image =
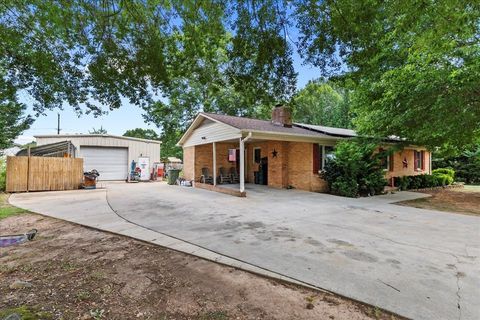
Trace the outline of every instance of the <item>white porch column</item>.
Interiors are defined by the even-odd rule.
[[[217,174],[216,167],[216,144],[214,141],[212,145],[213,161],[213,184],[215,187],[217,183],[217,179],[216,174]]]
[[[244,150],[244,141],[241,137],[240,140],[240,174],[239,172],[240,178],[239,176],[240,182],[240,192],[244,192],[245,188],[245,175]]]
[[[244,192],[245,190],[245,142],[251,138],[253,133],[249,132],[247,136],[244,139],[240,138],[240,187],[240,192]]]

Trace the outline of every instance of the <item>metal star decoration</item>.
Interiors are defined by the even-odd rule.
[[[275,148],[272,153],[272,157],[275,158],[276,158],[278,153]]]

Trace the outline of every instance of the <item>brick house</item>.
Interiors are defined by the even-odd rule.
[[[327,192],[327,183],[319,176],[326,161],[331,155],[337,141],[354,138],[358,135],[353,130],[296,123],[292,123],[289,107],[277,106],[272,111],[272,120],[270,121],[200,112],[177,144],[183,148],[184,178],[200,182],[203,168],[207,168],[213,178],[213,184],[216,185],[220,167],[230,170],[235,170],[239,175],[241,194],[245,189],[245,183],[258,183],[277,188],[293,187],[302,190],[318,192]],[[393,154],[384,161],[386,179],[397,176],[431,173],[431,154],[424,147],[409,146]],[[399,140],[386,140],[383,148],[387,148]]]

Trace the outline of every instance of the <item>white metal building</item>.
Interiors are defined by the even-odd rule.
[[[128,137],[103,134],[70,134],[68,135],[41,135],[35,136],[36,140],[38,146],[64,141],[70,141],[76,148],[76,152],[75,157],[84,158],[84,171],[88,171],[95,169],[99,171],[100,175],[99,180],[125,180],[128,176],[132,160],[137,162],[140,157],[149,157],[149,173],[155,162],[160,162],[160,141],[143,139]]]

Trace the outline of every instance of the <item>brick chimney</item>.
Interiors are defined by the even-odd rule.
[[[292,122],[291,111],[289,107],[281,104],[278,104],[273,108],[272,113],[272,124],[289,128],[292,127]]]

